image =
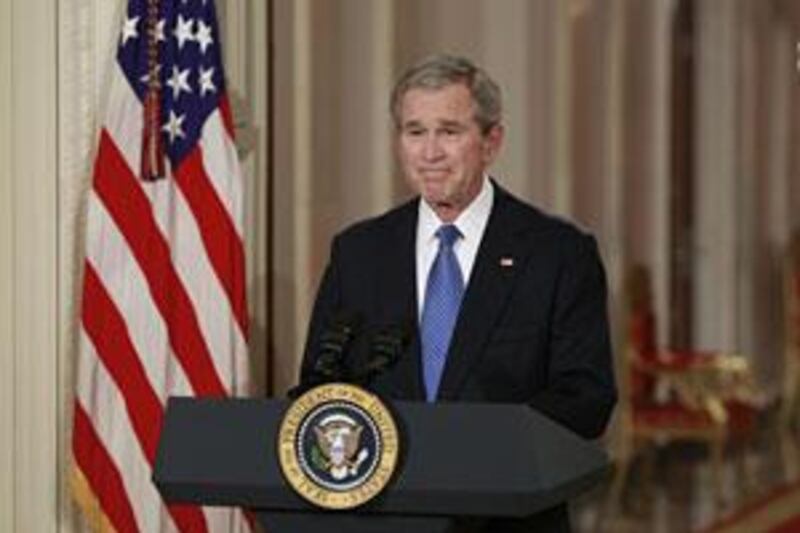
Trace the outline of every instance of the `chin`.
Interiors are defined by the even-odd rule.
[[[449,196],[440,192],[431,193],[427,191],[423,191],[422,196],[427,202],[429,204],[433,206],[445,206],[451,204]]]
[[[451,196],[451,193],[446,184],[440,181],[431,181],[427,182],[423,182],[420,187],[422,193],[426,198],[444,200]]]

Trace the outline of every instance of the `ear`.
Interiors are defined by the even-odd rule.
[[[402,165],[403,159],[403,154],[401,146],[400,134],[394,128],[391,135],[390,144],[391,154],[396,165]]]
[[[488,132],[484,135],[483,142],[483,154],[484,162],[486,166],[490,165],[496,158],[500,151],[504,138],[504,128],[502,124],[498,124],[491,127]]]

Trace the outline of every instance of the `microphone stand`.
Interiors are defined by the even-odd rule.
[[[397,363],[401,356],[405,352],[410,340],[410,329],[406,323],[388,325],[375,330],[371,337],[370,348],[370,356],[365,366],[357,376],[357,383],[364,388],[369,388],[370,383]]]
[[[345,381],[347,377],[345,370],[345,358],[350,349],[352,343],[356,336],[360,320],[357,316],[344,313],[339,313],[321,335],[319,341],[319,350],[310,376],[302,383],[291,389],[288,393],[289,399],[295,399],[308,390],[323,383]]]

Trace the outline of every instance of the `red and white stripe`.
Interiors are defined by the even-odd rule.
[[[85,268],[82,297],[81,328],[73,438],[74,462],[85,478],[108,523],[119,531],[249,531],[239,511],[164,505],[150,479],[166,398],[171,395],[240,396],[248,392],[247,328],[242,217],[242,184],[227,101],[223,94],[220,106],[204,124],[200,142],[168,178],[146,183],[138,177],[142,135],[142,105],[116,62],[107,116],[101,132],[89,202]]]

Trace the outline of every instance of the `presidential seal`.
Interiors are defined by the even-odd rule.
[[[394,473],[398,457],[398,431],[391,413],[378,397],[359,387],[341,383],[330,383],[313,388],[294,401],[288,409],[281,423],[278,438],[279,463],[285,478],[298,494],[313,504],[326,509],[350,509],[368,502],[383,490]]]

